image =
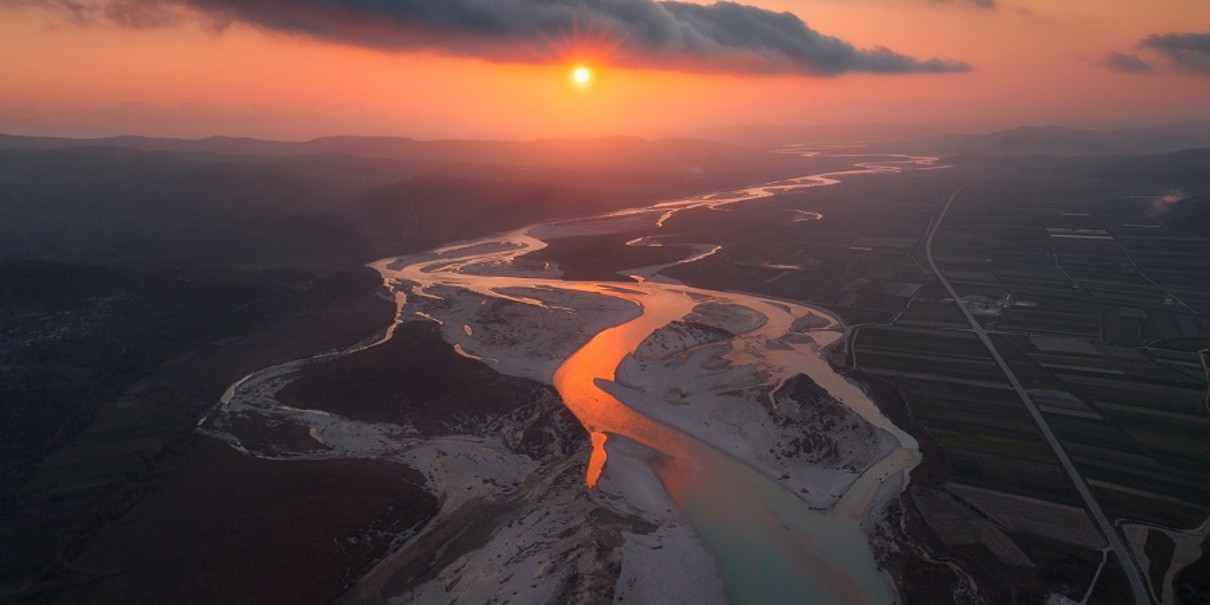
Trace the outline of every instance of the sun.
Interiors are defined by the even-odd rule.
[[[585,66],[581,65],[575,67],[572,72],[572,78],[573,82],[580,86],[585,86],[591,82],[593,75],[591,70]]]

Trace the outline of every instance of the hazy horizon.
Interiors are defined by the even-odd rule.
[[[841,142],[864,143],[906,143],[951,137],[975,137],[1017,130],[1036,129],[1052,129],[1092,132],[1106,132],[1174,128],[1187,125],[1210,126],[1210,116],[1182,120],[1129,122],[1103,125],[1083,125],[1067,123],[1020,123],[982,129],[951,129],[936,125],[904,123],[868,123],[796,124],[783,123],[716,124],[646,132],[605,132],[553,134],[548,135],[502,134],[498,136],[444,135],[439,133],[428,136],[413,135],[407,132],[328,132],[307,136],[236,134],[221,132],[190,131],[179,134],[134,128],[130,130],[96,133],[59,132],[40,130],[0,130],[0,136],[24,137],[33,139],[100,140],[131,137],[138,138],[192,141],[204,141],[210,139],[245,139],[276,143],[303,143],[335,138],[396,139],[427,143],[447,142],[524,143],[559,140],[583,140],[629,138],[650,141],[669,139],[699,140],[734,144],[740,132],[750,131],[750,140],[759,140],[769,133],[799,133],[820,135],[819,139],[802,141],[808,143],[830,144]]]

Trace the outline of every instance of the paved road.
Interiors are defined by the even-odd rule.
[[[1025,406],[1076,488],[1088,509],[1120,561],[1130,584],[1136,605],[1148,605],[1152,602],[1135,560],[1119,533],[1112,526],[1073,463],[1034,402],[997,349],[994,343],[981,325],[960,302],[959,307],[976,335],[981,340],[1003,372]],[[963,185],[953,192],[941,212],[928,231],[925,248],[926,256],[930,268],[953,299],[959,301],[959,296],[936,265],[932,251],[933,239],[955,199],[965,188],[978,182],[974,181]]]

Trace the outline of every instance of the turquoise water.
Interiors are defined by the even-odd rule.
[[[731,602],[738,604],[776,604],[829,605],[851,603],[890,604],[893,600],[885,578],[878,569],[867,537],[856,520],[839,505],[831,513],[812,510],[796,495],[745,465],[713,451],[703,456],[709,465],[706,476],[675,467],[675,462],[660,470],[661,477],[678,476],[665,482],[682,512],[707,543],[720,565]]]

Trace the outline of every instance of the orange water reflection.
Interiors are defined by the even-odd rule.
[[[604,330],[566,360],[555,372],[553,383],[569,409],[590,433],[593,447],[585,483],[595,488],[608,458],[604,447],[608,434],[622,435],[642,444],[675,456],[678,452],[675,443],[680,435],[636,412],[603,390],[597,381],[614,381],[617,366],[653,331],[689,313],[696,303],[685,294],[655,291],[636,295],[598,288],[597,293],[634,302],[643,307],[642,315],[620,325]]]
[[[592,451],[589,459],[586,477],[586,485],[589,487],[595,487],[603,470],[608,457],[605,448],[607,437],[606,433],[595,431],[590,434],[592,446]]]

